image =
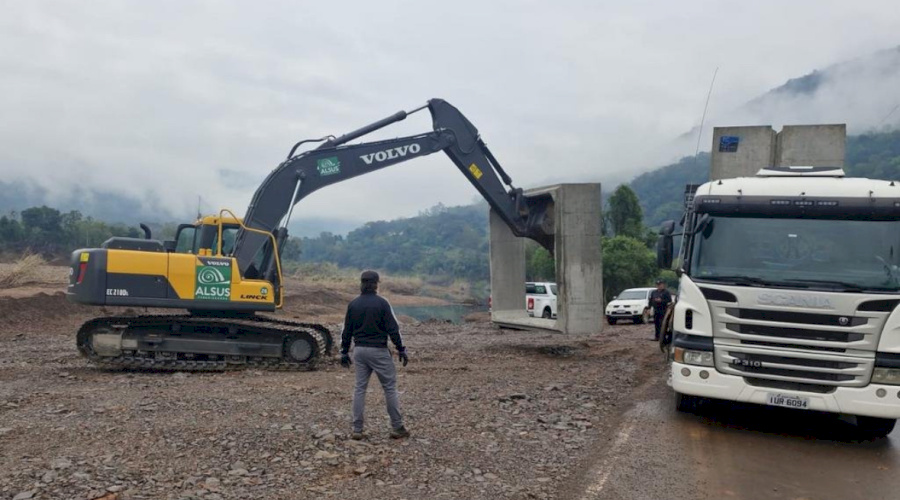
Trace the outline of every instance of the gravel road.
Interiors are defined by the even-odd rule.
[[[593,458],[610,445],[619,414],[632,405],[631,392],[663,368],[648,326],[616,326],[586,337],[497,330],[484,320],[457,326],[443,323],[406,324],[404,333],[413,361],[398,371],[401,400],[412,438],[398,442],[391,439],[378,383],[369,385],[368,441],[358,443],[348,439],[352,374],[333,362],[314,372],[292,373],[245,371],[212,374],[107,372],[91,367],[74,350],[74,333],[80,323],[100,311],[69,305],[60,294],[0,301],[0,499],[288,499],[321,498],[397,499],[568,498],[574,485],[589,472]]]

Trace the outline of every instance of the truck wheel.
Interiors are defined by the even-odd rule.
[[[633,316],[633,323],[636,324],[643,324],[645,323],[645,319],[643,315]]]
[[[548,307],[544,309],[542,314],[542,318],[549,319],[551,318],[552,314],[551,309]]]
[[[687,395],[679,393],[676,393],[676,408],[678,412],[692,413],[696,411],[699,405],[700,398],[696,396]]]
[[[609,325],[616,325],[617,321],[617,319],[609,317],[607,317],[607,321]]]
[[[896,423],[896,419],[889,419],[873,417],[856,416],[857,427],[860,432],[868,437],[875,438],[880,438],[885,437],[893,431]]]

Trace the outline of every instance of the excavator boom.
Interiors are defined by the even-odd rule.
[[[290,157],[270,173],[255,193],[244,219],[245,226],[268,232],[275,232],[285,227],[293,206],[308,195],[323,187],[416,158],[443,151],[517,236],[530,238],[553,252],[553,235],[546,230],[548,206],[545,200],[528,200],[520,189],[513,187],[511,180],[482,140],[475,126],[452,105],[440,99],[431,99],[427,105],[410,113],[402,111],[338,138],[330,139],[315,149]],[[353,140],[406,118],[410,114],[426,108],[431,112],[434,130],[425,134],[358,144],[346,144]],[[266,244],[268,237],[258,232],[242,231],[238,236],[233,254],[237,261],[242,273],[257,271],[269,279],[274,275],[274,259],[267,257],[263,260],[265,270],[251,270],[251,264]],[[279,241],[287,236],[283,231]]]

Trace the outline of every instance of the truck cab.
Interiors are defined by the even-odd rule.
[[[817,167],[786,167],[761,170],[755,177],[718,180],[701,185],[686,204],[678,275],[680,294],[672,312],[670,353],[672,386],[681,410],[693,407],[701,397],[854,415],[860,428],[875,437],[891,433],[900,410],[900,184],[885,180],[844,178],[842,170]],[[659,265],[672,266],[675,222],[664,223],[658,246]]]

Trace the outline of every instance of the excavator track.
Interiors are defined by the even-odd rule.
[[[105,317],[92,319],[83,324],[77,335],[77,348],[85,358],[103,368],[120,369],[192,371],[221,371],[253,368],[269,370],[311,370],[329,358],[334,341],[327,328],[321,325],[288,321],[261,316],[235,317],[218,317],[187,315],[144,315],[131,317]]]

